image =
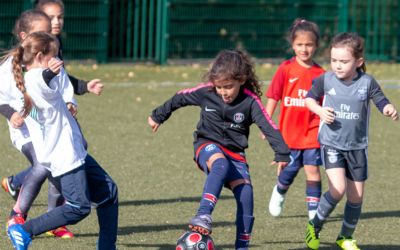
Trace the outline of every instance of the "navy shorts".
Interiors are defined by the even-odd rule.
[[[248,180],[249,183],[251,183],[249,170],[249,166],[245,160],[244,154],[234,153],[228,150],[217,144],[211,143],[204,146],[197,152],[196,157],[196,161],[200,168],[207,174],[209,173],[208,167],[206,163],[209,158],[216,153],[220,153],[224,155],[229,162],[229,170],[225,185],[226,186],[232,181],[243,179]],[[236,157],[231,154],[238,154],[238,157]]]
[[[318,166],[322,164],[321,156],[321,152],[320,148],[316,149],[304,149],[300,150],[292,149],[291,152],[290,157],[291,155],[291,161],[287,167],[299,169],[305,165],[311,165]]]
[[[368,176],[368,168],[367,159],[368,161],[367,149],[353,150],[342,150],[325,145],[323,145],[322,148],[322,158],[324,163],[325,169],[338,168],[344,168],[346,172],[346,178],[347,178],[353,181],[363,181],[367,180]]]

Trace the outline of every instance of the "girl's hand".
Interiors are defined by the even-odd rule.
[[[24,119],[20,114],[19,112],[14,112],[10,119],[10,122],[12,127],[17,129],[17,128],[21,127],[24,123]]]
[[[332,124],[335,118],[335,116],[334,109],[330,107],[321,107],[321,108],[318,113],[319,116],[321,120],[327,124]]]
[[[156,123],[151,117],[150,115],[148,118],[148,123],[150,127],[151,127],[153,132],[156,132],[158,129],[160,125],[161,124]]]
[[[62,66],[63,66],[63,61],[60,60],[54,57],[50,59],[48,63],[48,68],[53,72],[56,74],[59,74],[60,71]]]
[[[279,176],[281,171],[288,165],[288,162],[279,162],[273,161],[269,164],[272,165],[277,165],[277,176]]]
[[[390,117],[395,121],[399,120],[398,112],[397,111],[393,105],[392,104],[388,104],[384,107],[383,112],[383,114],[388,117]]]
[[[96,95],[100,95],[102,93],[104,85],[102,83],[100,79],[94,79],[90,81],[89,81],[87,85],[87,88],[89,92],[94,94]]]
[[[77,112],[77,108],[73,103],[69,102],[67,103],[67,107],[73,117],[76,117],[78,110]]]

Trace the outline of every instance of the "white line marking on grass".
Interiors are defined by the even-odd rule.
[[[107,83],[106,85],[107,87],[116,88],[125,88],[146,87],[150,88],[165,87],[193,87],[199,84],[201,82],[180,82],[166,81],[164,82],[133,82],[111,83]],[[400,89],[400,80],[398,79],[386,79],[382,80],[378,80],[378,84],[379,82],[383,88],[388,89]],[[264,87],[269,85],[271,81],[267,80],[269,81],[261,81]]]

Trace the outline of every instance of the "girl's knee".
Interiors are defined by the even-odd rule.
[[[225,159],[227,158],[223,155],[225,154],[220,153],[216,153],[212,155],[211,155],[207,161],[206,162],[208,169],[211,170],[213,164],[216,160],[221,159]]]

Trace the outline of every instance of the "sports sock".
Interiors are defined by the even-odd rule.
[[[335,200],[328,191],[322,195],[317,211],[317,213],[313,220],[311,220],[312,225],[313,224],[317,231],[318,231],[323,228],[322,227],[325,221],[329,216],[331,213],[335,208],[339,201],[340,200]]]
[[[249,246],[254,221],[253,212],[253,190],[251,185],[247,184],[243,184],[236,187],[233,191],[237,204],[236,226],[237,230],[236,234],[235,249],[247,249]]]
[[[344,217],[340,235],[345,237],[347,238],[352,236],[354,232],[359,219],[361,214],[362,207],[362,203],[351,203],[347,201],[345,206],[344,213]]]
[[[12,209],[10,213],[10,218],[11,218],[18,215],[22,216],[26,221],[27,215],[28,214],[25,214],[17,212],[13,209]]]
[[[306,181],[306,199],[308,211],[315,211],[318,207],[321,195],[321,181]]]
[[[278,178],[277,185],[277,190],[280,194],[284,195],[288,190],[290,186],[293,182],[299,171],[299,168],[293,164],[291,164],[283,169],[280,174]]]
[[[225,158],[219,158],[213,162],[210,173],[208,175],[204,186],[203,193],[199,208],[197,213],[198,215],[205,214],[211,214],[217,202],[223,186],[225,182],[226,177],[229,170],[229,161]]]

